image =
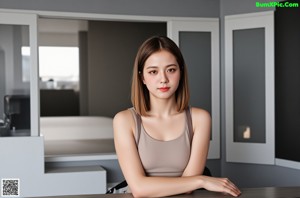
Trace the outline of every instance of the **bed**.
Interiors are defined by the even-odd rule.
[[[45,162],[51,162],[76,161],[96,160],[116,159],[115,148],[114,149],[112,118],[95,116],[69,116],[67,117],[41,117],[40,122],[40,134],[44,137],[45,149]]]

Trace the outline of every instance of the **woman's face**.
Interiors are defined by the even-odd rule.
[[[162,50],[152,54],[146,61],[144,65],[143,74],[143,82],[149,90],[150,96],[158,98],[166,99],[175,96],[174,94],[178,87],[180,79],[180,68],[178,64],[174,55],[167,51]]]

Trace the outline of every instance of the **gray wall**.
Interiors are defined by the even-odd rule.
[[[115,1],[107,0],[22,0],[24,1],[16,0],[0,0],[0,8],[15,9],[40,10],[49,11],[81,12],[90,13],[132,15],[162,16],[172,16],[195,17],[219,17],[219,0],[191,0],[187,1],[179,0],[154,0],[148,1],[142,0],[113,0]]]
[[[144,40],[154,35],[166,35],[166,23],[125,22],[103,21],[89,21],[88,42],[88,105],[89,115],[98,116],[105,116],[112,117],[121,110],[129,108],[132,106],[130,98],[131,78],[134,61],[138,48]]]

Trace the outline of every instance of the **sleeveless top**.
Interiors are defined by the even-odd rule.
[[[188,163],[190,157],[192,137],[193,137],[192,124],[190,110],[188,107],[185,111],[186,115],[186,121],[185,125],[184,130],[180,136],[174,139],[168,141],[164,141],[155,139],[148,134],[145,130],[142,124],[141,115],[137,114],[134,108],[130,108],[134,118],[136,125],[136,131],[134,135],[140,158],[145,172],[147,176],[162,176],[177,177],[182,175]]]

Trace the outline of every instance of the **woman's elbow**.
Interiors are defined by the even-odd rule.
[[[133,191],[132,194],[133,197],[136,198],[140,198],[145,197],[139,193],[138,193],[135,191]]]
[[[146,197],[150,197],[149,193],[147,193],[147,189],[145,188],[141,185],[136,185],[131,188],[130,189],[133,196],[133,197],[137,198]]]
[[[134,188],[136,189],[131,189],[131,192],[134,198],[135,196],[135,198],[148,197],[145,195],[145,191],[144,193],[142,189]]]

